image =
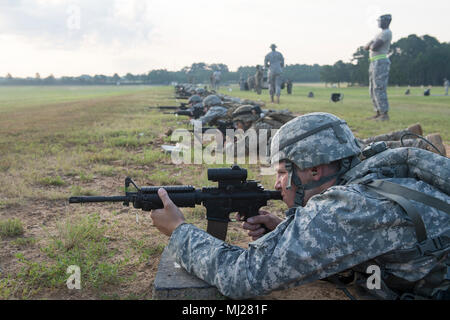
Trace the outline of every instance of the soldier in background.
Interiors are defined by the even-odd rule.
[[[263,73],[263,71],[260,65],[257,65],[256,67],[255,80],[255,90],[258,95],[260,95],[262,91]]]
[[[243,130],[244,136],[236,135],[237,142],[231,141],[227,142],[226,147],[226,151],[234,147],[234,151],[235,157],[241,144],[245,144],[245,153],[248,157],[250,146],[250,138],[244,134],[250,130],[254,130],[258,138],[258,147],[262,132],[260,130],[264,129],[265,138],[267,143],[267,147],[266,151],[269,152],[272,134],[272,129],[279,129],[282,125],[295,118],[295,117],[289,110],[262,110],[260,106],[256,105],[243,105],[234,110],[232,114],[232,119],[235,129],[239,130],[239,129]]]
[[[197,120],[191,119],[191,125],[200,124],[203,126],[208,125],[214,125],[216,121],[222,117],[226,116],[228,109],[224,107],[221,99],[216,95],[210,95],[203,99],[204,115]]]
[[[240,91],[246,91],[245,82],[245,80],[243,75],[242,73],[240,74],[239,83]]]
[[[448,94],[450,82],[448,79],[444,78],[444,79],[445,95],[448,96]]]
[[[390,61],[387,55],[389,51],[392,38],[392,33],[389,28],[392,18],[390,14],[378,17],[378,24],[382,31],[370,42],[365,46],[365,50],[370,50],[369,83],[370,96],[373,102],[376,115],[367,119],[372,119],[384,121],[389,119],[388,113],[389,109],[388,99],[386,90],[387,90],[390,66]]]
[[[210,76],[210,86],[211,90],[214,90],[215,88],[214,75],[213,72]]]
[[[292,94],[292,89],[293,85],[292,80],[288,79],[286,82],[287,94],[290,94],[288,95]]]
[[[170,238],[167,251],[185,270],[217,288],[223,295],[235,299],[258,297],[278,289],[284,289],[309,283],[321,279],[334,279],[345,290],[345,284],[354,284],[365,293],[384,299],[449,299],[448,267],[450,216],[443,211],[448,209],[449,197],[450,160],[431,153],[412,148],[404,152],[386,151],[362,162],[357,158],[361,151],[351,130],[343,120],[330,114],[314,113],[296,118],[282,126],[278,131],[271,147],[271,163],[275,165],[277,174],[275,185],[289,208],[284,219],[268,212],[260,211],[258,215],[250,218],[242,225],[254,241],[249,244],[247,249],[225,243],[186,221],[182,212],[170,199],[164,188],[157,190],[165,209],[152,210],[151,217],[156,228]],[[369,268],[375,265],[379,271],[379,286],[372,288],[367,285],[373,278]],[[386,170],[394,163],[400,170]]]
[[[214,90],[218,91],[220,87],[221,77],[221,72],[218,70],[213,73],[214,83]]]
[[[247,79],[248,89],[249,90],[251,91],[255,89],[255,77],[251,75],[249,75]]]
[[[279,52],[275,50],[277,47],[274,43],[269,47],[273,50],[265,56],[264,63],[265,67],[269,69],[268,77],[269,85],[269,93],[271,98],[271,102],[274,103],[274,94],[277,98],[275,103],[280,104],[281,84],[282,82],[281,75],[283,71],[284,63],[284,59],[283,55]]]

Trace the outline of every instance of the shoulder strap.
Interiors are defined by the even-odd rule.
[[[402,186],[398,184],[383,180],[370,180],[363,183],[373,191],[399,204],[405,211],[414,223],[416,235],[419,244],[427,239],[426,229],[424,224],[422,218],[413,204],[408,200],[413,200],[435,208],[448,214],[450,214],[450,205],[443,201],[412,189]]]

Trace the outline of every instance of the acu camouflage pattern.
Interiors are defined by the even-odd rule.
[[[260,145],[260,134],[265,130],[265,134],[267,144],[266,149],[268,156],[270,153],[270,147],[272,139],[272,135],[275,131],[281,127],[287,122],[291,120],[296,117],[288,110],[269,110],[264,112],[264,117],[260,117],[260,115],[254,115],[250,116],[246,115],[241,115],[233,117],[233,121],[240,120],[245,121],[252,122],[252,124],[248,130],[254,130],[258,139],[258,148]],[[237,136],[237,140],[234,144],[234,153],[236,155],[239,149],[239,145],[243,143],[245,150],[245,154],[248,155],[250,149],[250,145],[251,139],[247,136],[241,137]],[[225,151],[229,150],[233,147],[230,143],[225,146]],[[251,108],[246,107],[246,109],[241,110],[249,110],[251,113]],[[237,109],[236,108],[235,113],[236,113],[243,107],[241,107]]]
[[[207,107],[213,106],[220,105],[222,104],[222,100],[216,95],[208,95],[203,101],[204,106]]]
[[[253,105],[244,105],[235,109],[233,113],[232,112],[232,117],[233,121],[253,122],[259,119],[260,115],[255,113]]]
[[[282,160],[288,160],[294,163],[302,170],[323,164],[328,164],[334,161],[351,157],[360,154],[361,150],[353,134],[345,122],[332,114],[317,112],[304,115],[296,118],[283,125],[277,132],[273,138],[271,146],[271,163],[276,163]],[[297,137],[306,134],[319,127],[334,122],[339,122],[337,134],[331,127],[297,141],[294,141]],[[288,142],[293,141],[293,143]]]
[[[423,287],[421,279],[425,278],[446,259],[448,264],[448,251],[440,260],[432,255],[423,255],[407,261],[399,261],[395,258],[401,255],[404,249],[414,248],[416,244],[414,225],[400,206],[393,202],[370,192],[363,184],[355,183],[360,178],[384,179],[427,194],[450,204],[450,197],[435,187],[443,187],[445,192],[449,194],[450,160],[422,150],[405,148],[405,149],[388,150],[361,163],[348,172],[346,185],[336,185],[311,198],[305,207],[292,208],[286,212],[286,219],[273,231],[250,244],[247,250],[226,243],[189,224],[183,224],[173,232],[168,247],[169,251],[186,270],[218,288],[221,293],[233,299],[249,298],[263,295],[277,289],[283,289],[304,284],[370,263],[377,263],[386,274],[414,283],[413,289],[415,293],[425,295],[434,293]],[[413,202],[424,221],[429,237],[435,237],[450,230],[450,217],[445,213],[419,203]],[[443,273],[437,281],[445,289],[450,284]]]
[[[387,59],[382,59],[371,62],[369,68],[369,90],[371,98],[373,102],[375,112],[383,113],[387,113],[389,110],[389,104],[387,94],[387,89],[389,76],[390,66],[390,60],[386,58]]]
[[[207,113],[198,119],[202,122],[202,125],[211,124],[212,124],[217,120],[226,116],[227,114],[228,109],[224,107],[220,106],[212,106],[207,112]]]
[[[256,94],[261,94],[262,90],[263,74],[263,70],[259,67],[258,66],[254,77],[255,79],[255,91],[258,93]]]

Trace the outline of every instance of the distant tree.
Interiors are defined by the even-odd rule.
[[[134,81],[136,80],[136,76],[132,75],[134,74],[128,73],[125,75],[125,79],[129,81]]]
[[[14,78],[12,76],[9,72],[8,74],[7,72],[6,79],[10,80]]]
[[[333,66],[329,65],[325,65],[324,67],[323,65],[320,71],[320,77],[321,81],[325,83],[327,86],[327,84],[331,84],[337,82],[336,80],[336,76],[334,72]]]
[[[121,77],[116,73],[115,73],[112,78],[113,82],[116,83],[120,81],[121,79]]]
[[[35,74],[35,79],[38,80],[42,79],[41,78],[40,74],[38,73]]]
[[[56,82],[55,79],[54,75],[52,74],[49,75],[49,76],[44,79],[44,83],[47,84],[54,84]]]
[[[409,85],[437,85],[442,83],[442,79],[450,73],[450,43],[440,43],[436,38],[426,35],[419,37],[413,34],[399,40],[392,45],[391,65],[390,84]]]
[[[340,60],[334,64],[332,68],[334,68],[332,72],[334,75],[335,82],[339,85],[337,86],[340,87],[340,83],[343,82],[350,82],[350,64],[345,63],[341,60]]]
[[[350,74],[351,80],[349,81],[353,84],[356,83],[361,84],[368,85],[368,80],[369,74],[368,76],[369,62],[369,52],[363,49],[363,47],[359,47],[353,55],[351,61],[353,62],[353,66],[351,69],[351,76]]]

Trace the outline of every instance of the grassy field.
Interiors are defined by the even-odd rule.
[[[169,156],[161,152],[161,144],[171,142],[165,133],[170,129],[186,127],[187,120],[147,110],[146,105],[176,105],[171,87],[0,87],[0,299],[151,299],[152,286],[161,253],[168,240],[153,227],[148,214],[116,204],[68,205],[67,198],[73,195],[113,195],[122,193],[124,177],[131,176],[140,185],[190,184],[199,187],[209,184],[206,175],[207,165],[173,165]],[[364,119],[373,113],[367,88],[326,88],[322,85],[295,85],[291,96],[282,95],[280,108],[286,108],[298,114],[316,111],[323,111],[333,113],[345,119],[358,137],[362,138],[406,127],[417,122],[421,123],[425,134],[440,132],[448,146],[450,139],[450,97],[438,96],[423,97],[421,88],[412,88],[412,96],[404,96],[405,88],[389,88],[391,121],[379,123]],[[82,290],[68,290],[66,286],[66,270],[69,265],[80,265],[82,277]],[[237,223],[231,223],[229,229],[227,241],[245,247],[249,239]],[[264,101],[271,108],[266,90],[260,97],[252,92],[241,92],[235,86],[220,90],[230,95]],[[204,208],[184,209],[188,222],[205,229]],[[260,176],[257,166],[243,166],[249,169],[251,178],[260,179],[266,188],[273,189],[274,176]],[[344,102],[336,103],[329,102],[332,91],[344,93]],[[282,203],[271,203],[270,210],[281,214],[285,208]],[[306,98],[308,91],[314,91],[315,99]],[[432,93],[438,94],[442,88],[433,88]]]

